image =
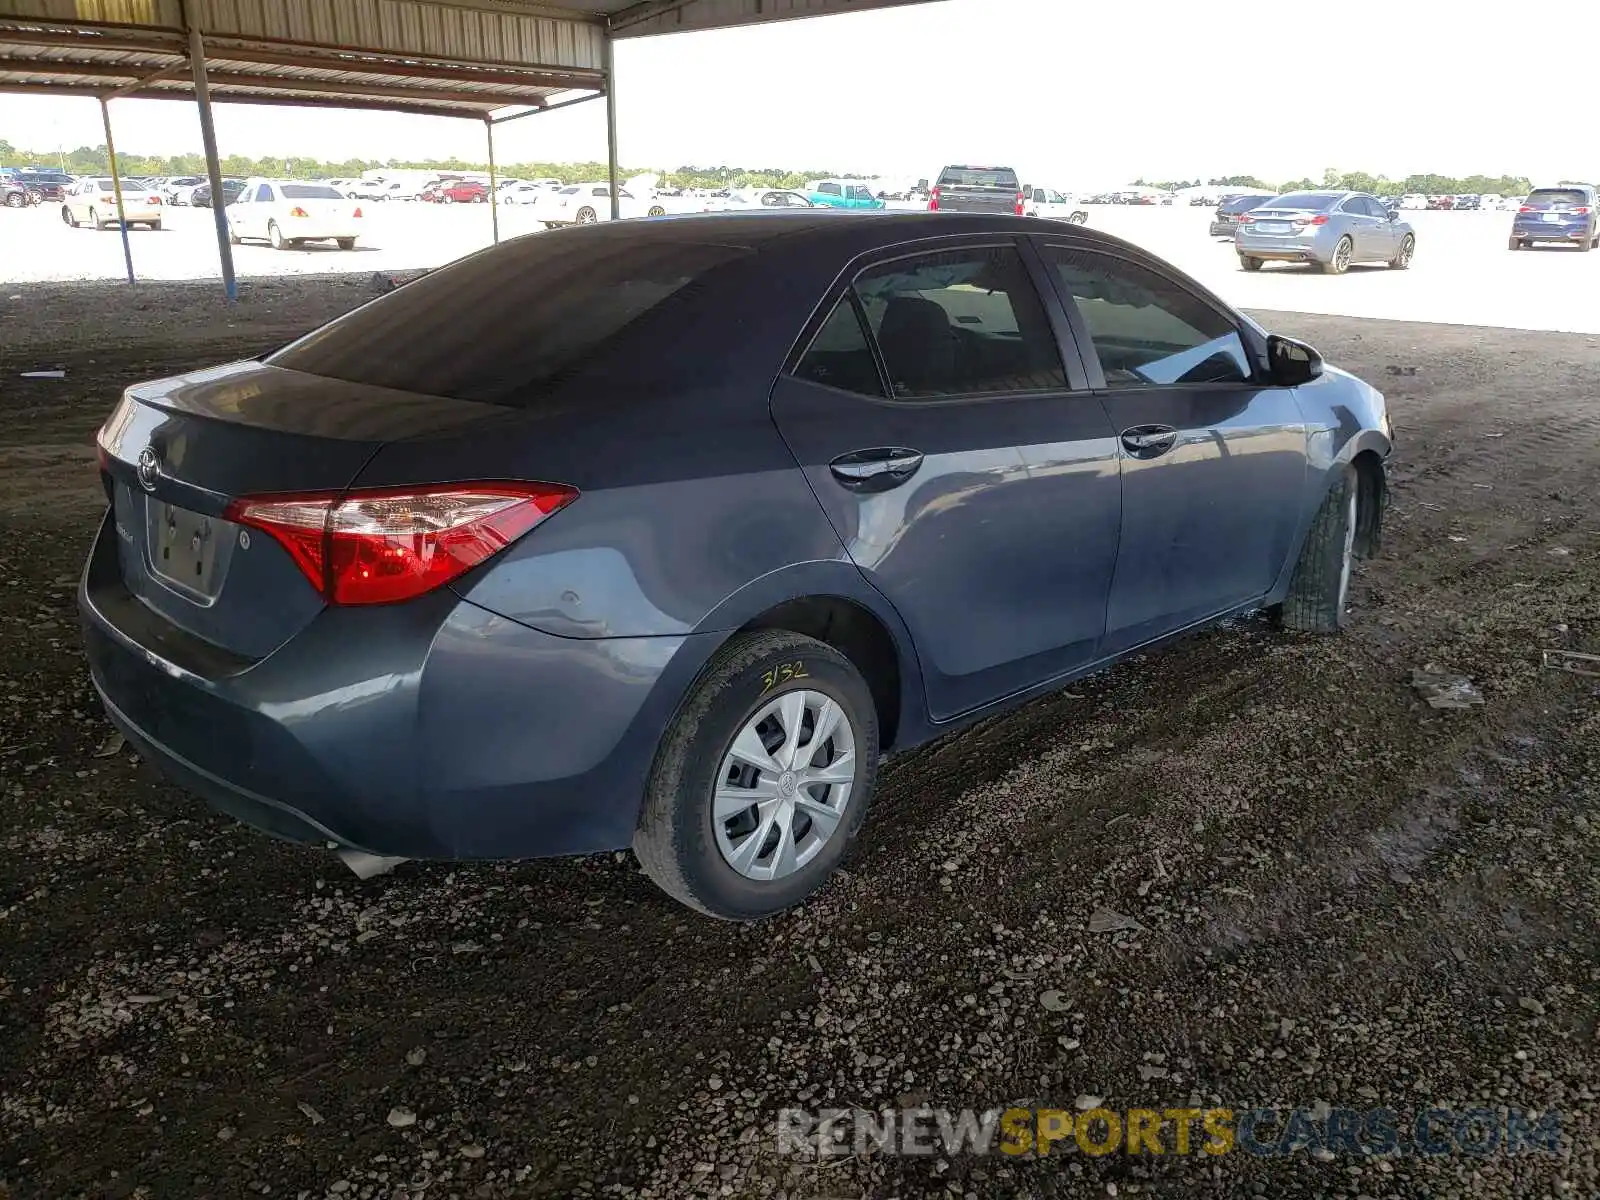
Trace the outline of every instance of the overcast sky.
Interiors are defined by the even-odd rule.
[[[625,166],[671,168],[684,164],[819,168],[916,177],[955,161],[1005,163],[1061,187],[1108,187],[1133,180],[1249,172],[1277,181],[1334,167],[1398,175],[1413,171],[1529,174],[1536,181],[1600,176],[1600,145],[1594,131],[1600,3],[1560,4],[1559,32],[1547,37],[1511,33],[1516,5],[1474,10],[1453,0],[1348,0],[1343,4],[1237,4],[1222,0],[947,0],[935,4],[754,28],[621,42],[617,51],[621,156]],[[371,158],[482,157],[484,137],[478,122],[384,114],[218,106],[218,135],[223,152]],[[604,110],[599,102],[502,126],[496,142],[501,161],[604,159]],[[0,96],[0,138],[35,147],[94,145],[104,141],[94,100]],[[123,99],[112,106],[119,149],[162,154],[200,150],[192,105]]]

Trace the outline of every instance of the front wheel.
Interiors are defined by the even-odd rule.
[[[357,242],[357,237],[343,237],[336,239],[337,247],[342,251],[349,251],[354,250]]]
[[[661,217],[665,215],[665,210],[663,206],[656,205],[649,208],[647,216],[652,217]]]
[[[576,215],[576,220],[578,224],[593,224],[597,222],[597,216],[596,212],[593,208],[585,206],[579,210]]]
[[[72,213],[69,206],[63,205],[61,212],[61,216],[63,223],[73,228],[77,228],[79,223]]]
[[[7,195],[6,201],[7,207],[21,208],[29,203],[29,198],[26,192],[21,193],[11,193]]]
[[[1249,256],[1240,256],[1240,263],[1241,269],[1247,272],[1256,272],[1261,270],[1264,264],[1262,259]]]
[[[1353,254],[1353,242],[1347,235],[1339,239],[1329,260],[1321,265],[1323,273],[1334,274],[1343,274],[1348,270]]]
[[[868,686],[851,662],[827,644],[788,631],[770,630],[736,636],[718,652],[689,693],[658,748],[633,846],[644,872],[673,898],[706,914],[728,920],[753,921],[793,907],[815,891],[835,871],[859,829],[876,782],[878,751],[877,715]]]
[[[1329,490],[1308,531],[1285,599],[1275,614],[1279,623],[1286,628],[1313,633],[1336,633],[1343,627],[1352,571],[1359,514],[1360,479],[1355,467],[1347,468],[1337,483]]]
[[[1392,269],[1403,270],[1408,268],[1414,254],[1415,240],[1413,235],[1407,234],[1403,238],[1395,256],[1388,264]]]
[[[1076,210],[1069,215],[1067,222],[1074,225],[1085,225],[1088,219],[1087,213],[1080,210]]]

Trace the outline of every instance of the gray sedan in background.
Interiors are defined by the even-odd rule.
[[[1234,238],[1242,269],[1257,272],[1267,260],[1317,264],[1325,273],[1342,274],[1354,263],[1385,263],[1396,270],[1409,267],[1417,242],[1411,225],[1373,196],[1363,193],[1339,191],[1308,191],[1278,195],[1240,218]]]

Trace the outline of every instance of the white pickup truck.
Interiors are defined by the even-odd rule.
[[[360,201],[350,199],[330,184],[285,180],[251,178],[226,210],[231,242],[236,244],[246,239],[266,240],[276,249],[296,248],[309,241],[334,241],[342,251],[354,249],[365,222]]]

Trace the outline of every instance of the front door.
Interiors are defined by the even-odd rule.
[[[933,719],[946,719],[1088,664],[1098,654],[1117,546],[1120,502],[1114,432],[1093,396],[1071,391],[1048,317],[1012,239],[955,242],[869,266],[837,302],[792,374],[781,378],[772,395],[773,416],[849,554],[868,580],[894,605],[914,637]],[[1041,446],[1032,462],[1023,448]]]
[[[1085,356],[1097,393],[1117,434],[1122,496],[1122,535],[1108,606],[1104,653],[1113,654],[1260,598],[1270,590],[1290,556],[1308,471],[1305,425],[1293,390],[1255,382],[1243,339],[1229,314],[1149,265],[1114,253],[1045,244],[1040,247]]]

